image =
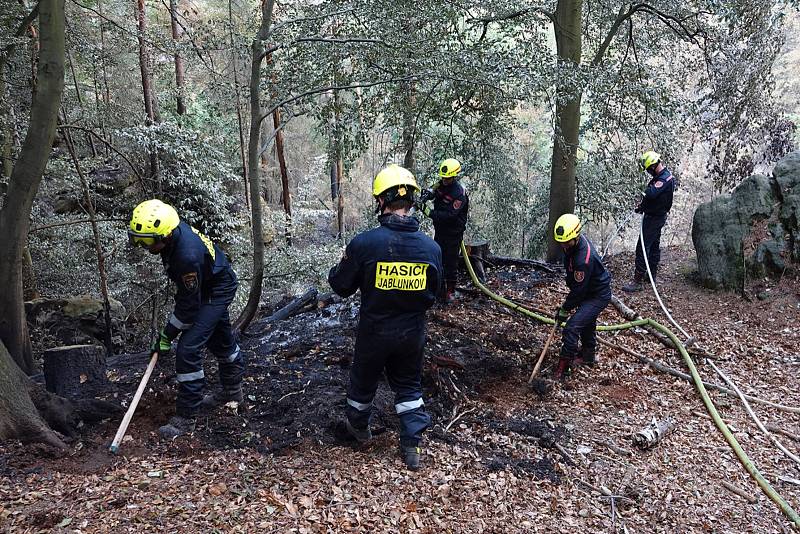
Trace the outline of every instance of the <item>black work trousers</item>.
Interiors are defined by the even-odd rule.
[[[563,328],[562,339],[561,357],[570,359],[580,355],[591,359],[596,351],[596,332],[597,318],[610,301],[610,292],[607,296],[593,297],[583,301]],[[580,339],[581,347],[580,352],[578,345]]]
[[[400,443],[405,446],[418,446],[423,432],[430,424],[430,417],[425,411],[422,396],[422,369],[425,338],[425,323],[423,317],[418,324],[403,328],[378,331],[359,324],[355,348],[355,355],[350,371],[350,381],[348,389],[346,414],[351,425],[361,430],[368,427],[371,417],[373,400],[384,371],[388,383],[395,395],[395,407],[400,423]]]
[[[454,285],[457,281],[458,264],[460,247],[463,237],[463,233],[455,235],[446,235],[436,230],[434,237],[434,241],[440,246],[442,252],[443,276],[442,278],[445,283],[449,282]]]
[[[660,241],[661,233],[667,219],[667,215],[650,215],[644,214],[642,222],[642,233],[644,240],[644,248],[651,271],[654,277],[657,271],[660,260]],[[635,265],[635,273],[637,277],[646,278],[647,270],[642,245],[642,238],[637,241]]]
[[[223,388],[232,389],[240,386],[244,373],[244,361],[232,331],[228,309],[235,295],[236,289],[236,277],[231,273],[233,283],[212,293],[208,301],[202,303],[192,326],[181,334],[177,347],[175,364],[178,384],[178,392],[176,402],[176,413],[184,417],[193,417],[197,415],[203,396],[206,381],[203,366],[203,348],[207,347],[209,351],[217,357],[220,377]]]

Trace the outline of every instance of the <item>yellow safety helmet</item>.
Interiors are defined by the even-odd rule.
[[[582,227],[580,219],[575,214],[567,213],[559,217],[556,222],[554,228],[554,238],[556,242],[563,243],[567,242],[580,236],[580,234]]]
[[[440,163],[438,174],[441,178],[451,178],[458,177],[461,171],[461,164],[458,160],[451,158],[446,159]]]
[[[134,245],[148,247],[170,235],[173,230],[179,225],[180,219],[175,208],[157,199],[152,199],[143,202],[134,208],[130,222],[128,232],[130,242]]]
[[[390,164],[376,175],[373,184],[373,196],[377,197],[394,187],[399,186],[398,191],[399,196],[405,197],[407,193],[402,186],[408,186],[417,191],[420,191],[420,187],[418,186],[414,176],[410,171],[396,164]]]
[[[660,155],[654,151],[650,150],[643,153],[640,158],[640,166],[642,170],[647,170],[653,165],[657,164],[660,160]]]

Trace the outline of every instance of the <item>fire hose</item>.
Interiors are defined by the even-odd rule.
[[[705,387],[694,363],[684,345],[672,331],[654,320],[648,318],[644,318],[612,325],[601,325],[597,327],[597,331],[619,331],[641,326],[650,326],[666,335],[675,345],[689,370],[695,386],[708,412],[716,426],[723,435],[742,465],[757,483],[765,495],[769,497],[794,524],[796,528],[800,529],[800,517],[797,513],[770,484],[763,476],[745,452],[719,414]],[[555,323],[554,319],[539,314],[493,292],[479,281],[472,266],[466,247],[462,241],[461,249],[466,267],[473,283],[481,292],[497,302],[513,310],[543,323],[551,325]]]

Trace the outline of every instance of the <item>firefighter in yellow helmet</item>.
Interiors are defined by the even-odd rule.
[[[160,254],[167,274],[177,287],[174,310],[151,349],[164,355],[170,352],[173,341],[178,338],[175,361],[178,390],[176,401],[176,415],[158,430],[161,436],[170,439],[194,430],[196,418],[201,410],[210,409],[230,401],[242,402],[241,384],[244,372],[244,362],[231,328],[228,309],[236,293],[238,282],[225,253],[206,236],[181,220],[173,207],[157,199],[150,199],[136,206],[131,217],[128,233],[131,244],[143,247],[153,254]],[[202,350],[205,346],[218,358],[221,391],[204,396],[205,379]]]
[[[343,258],[329,273],[328,282],[337,294],[347,297],[361,290],[361,308],[347,394],[346,425],[348,433],[360,443],[371,439],[370,424],[373,400],[379,383],[384,374],[395,395],[395,407],[400,423],[400,449],[403,460],[409,469],[417,470],[420,460],[420,440],[431,419],[424,408],[421,379],[426,325],[426,311],[434,304],[441,281],[441,251],[438,245],[419,229],[419,221],[408,215],[419,189],[412,173],[401,166],[389,165],[374,178],[373,191],[379,213],[379,227],[359,234],[347,245]]]
[[[642,214],[642,229],[643,244],[641,238],[637,241],[635,265],[633,280],[621,288],[627,292],[634,292],[642,290],[642,284],[645,279],[648,263],[654,280],[660,263],[660,241],[661,233],[672,205],[676,181],[671,173],[665,166],[659,154],[650,150],[642,154],[639,161],[640,169],[647,172],[651,178],[635,211]],[[647,264],[645,260],[645,253],[647,257]]]
[[[572,366],[584,364],[591,366],[595,364],[596,342],[596,325],[598,316],[611,300],[611,280],[594,245],[582,232],[582,223],[575,214],[564,214],[558,218],[554,227],[554,238],[560,245],[564,253],[564,265],[566,273],[566,283],[570,291],[563,303],[555,313],[556,324],[563,325],[561,353],[555,374],[556,379],[564,379]],[[571,318],[570,312],[577,308]]]
[[[444,297],[445,302],[453,302],[457,278],[458,256],[468,217],[469,201],[467,192],[459,180],[462,174],[462,166],[458,160],[450,158],[444,160],[440,163],[438,173],[439,181],[434,187],[432,191],[427,190],[423,192],[421,199],[422,205],[422,211],[432,219],[435,231],[434,240],[441,246],[444,269],[445,292]],[[433,209],[425,202],[433,198]]]

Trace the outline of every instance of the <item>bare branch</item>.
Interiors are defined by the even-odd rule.
[[[33,22],[38,17],[39,11],[39,5],[38,2],[22,20],[14,33],[14,37],[18,38],[22,37]],[[0,55],[0,60],[4,60],[12,55],[17,45],[18,44],[13,41],[3,49],[2,57]]]

